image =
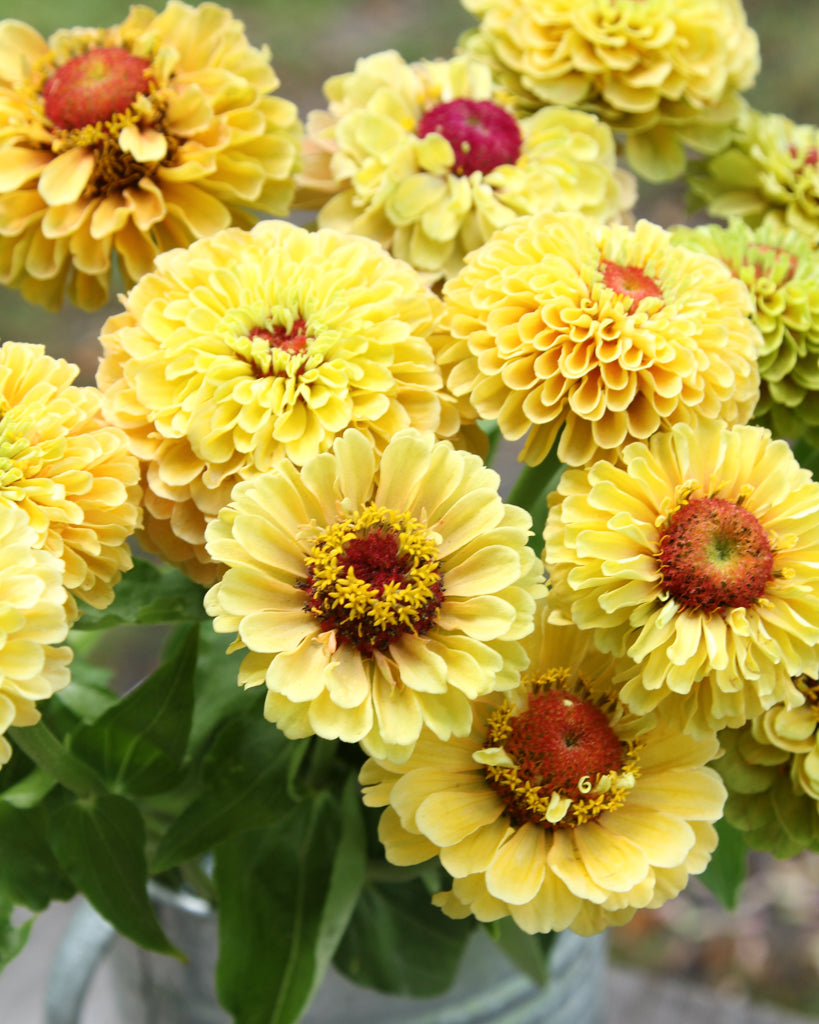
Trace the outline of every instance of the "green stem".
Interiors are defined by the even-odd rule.
[[[546,457],[538,466],[524,466],[510,492],[507,501],[525,509],[531,514],[533,522],[533,534],[530,544],[539,556],[542,548],[542,535],[548,511],[547,498],[550,492],[554,490],[565,468],[558,457],[555,445]]]

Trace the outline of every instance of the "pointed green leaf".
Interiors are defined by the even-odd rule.
[[[152,872],[159,874],[187,860],[203,855],[223,839],[249,829],[272,828],[294,808],[288,793],[286,782],[292,762],[302,760],[308,741],[291,742],[259,715],[244,716],[228,721],[217,734],[202,765],[200,794],[169,827],[159,843],[152,865]]]
[[[722,818],[715,826],[719,836],[718,845],[705,871],[701,876],[703,882],[727,908],[734,908],[737,903],[740,890],[746,876],[748,850],[741,833]]]
[[[292,1024],[299,1020],[319,982],[350,914],[363,870],[364,846],[360,818],[353,814],[345,819],[334,797],[325,791],[298,806],[277,829],[245,833],[230,838],[217,848],[215,877],[219,902],[220,950],[216,985],[222,1002],[241,1024]],[[350,810],[347,797],[342,804]]]
[[[431,904],[430,893],[421,878],[390,884],[369,884],[364,888],[348,928],[334,958],[335,966],[355,982],[382,991],[421,997],[439,994],[447,990],[455,977],[465,944],[475,926],[472,920],[457,921],[447,918]]]
[[[72,736],[72,749],[95,768],[114,791],[127,794],[142,795],[166,791],[179,773],[187,745],[193,706],[193,677],[196,661],[198,626],[186,626],[171,648],[168,657],[153,673],[92,724],[81,726]]]
[[[45,826],[46,818],[42,810],[23,811],[0,802],[0,862],[2,869],[0,876],[0,893],[17,903],[36,911],[43,910],[52,899],[66,900],[74,896],[74,888],[59,866],[48,842]]]
[[[0,894],[0,971],[21,952],[26,943],[32,926],[36,918],[31,917],[18,926],[13,923],[12,916],[14,908],[13,901],[3,894]]]
[[[101,915],[109,920],[119,932],[145,948],[165,953],[177,954],[162,931],[146,890],[145,827],[141,816],[132,803],[120,796],[105,795],[64,804],[52,813],[49,830],[55,855],[63,870]]]

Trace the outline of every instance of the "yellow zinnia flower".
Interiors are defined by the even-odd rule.
[[[814,248],[819,244],[819,128],[810,124],[797,124],[782,114],[759,112],[745,105],[728,144],[718,155],[693,165],[688,176],[692,199],[705,207],[712,217],[740,216],[754,227],[766,221],[795,229],[805,236]]]
[[[804,673],[815,675],[819,666],[819,581],[814,567],[819,559],[819,484],[796,461],[786,441],[772,439],[766,428],[742,425],[729,427],[719,421],[680,425],[623,449],[619,465],[601,461],[584,470],[567,470],[551,500],[545,531],[545,559],[557,608],[581,628],[593,630],[599,648],[628,656],[633,664],[623,674],[622,700],[637,714],[659,709],[665,718],[694,733],[726,726],[737,727],[778,702],[797,707],[804,699],[790,679]]]
[[[310,458],[300,470],[289,461],[236,486],[230,503],[207,528],[207,550],[229,568],[205,598],[216,632],[237,632],[237,646],[248,648],[238,679],[243,686],[268,685],[265,713],[291,739],[312,735],[362,744],[368,752],[400,761],[408,756],[424,724],[444,740],[470,730],[470,699],[491,690],[509,688],[526,662],[519,640],[532,630],[535,599],[544,589],[537,560],[527,543],[532,520],[526,511],[503,503],[497,491],[500,478],[477,457],[412,429],[397,433],[378,458],[367,435],[351,428],[334,442],[332,450]]]
[[[436,855],[453,880],[451,891],[439,893],[433,900],[449,916],[491,921],[510,916],[523,931],[534,933],[571,929],[585,935],[628,921],[638,908],[658,907],[681,891],[690,875],[703,871],[718,840],[712,823],[720,817],[726,793],[716,773],[705,765],[719,750],[714,736],[699,741],[655,721],[628,713],[611,690],[615,660],[599,654],[576,628],[545,625],[542,613],[528,644],[533,661],[516,689],[475,700],[472,729],[468,736],[445,742],[425,729],[410,759],[400,766],[383,759],[370,759],[360,773],[366,805],[385,808],[378,827],[388,860],[398,865],[416,864]]]
[[[0,282],[20,289],[27,300],[57,309],[67,285],[69,299],[84,309],[98,308],[107,299],[114,252],[127,285],[148,271],[156,254],[235,224],[252,224],[250,210],[283,215],[289,210],[301,130],[295,105],[271,94],[279,87],[266,50],[251,47],[231,11],[209,2],[195,7],[171,0],[160,14],[143,5],[132,7],[124,22],[111,28],[59,30],[47,40],[29,26],[17,20],[0,21]]]
[[[632,167],[643,177],[654,182],[681,175],[686,165],[685,147],[712,154],[726,145],[740,106],[739,93],[753,86],[759,67],[758,35],[748,26],[741,0],[461,0],[464,7],[481,19],[479,27],[463,36],[463,48],[489,61],[505,85],[529,108],[549,104],[579,105],[593,111],[626,136],[626,154]]]
[[[101,396],[96,388],[72,385],[79,371],[73,364],[48,356],[42,345],[5,342],[0,348],[0,505],[19,504],[35,532],[38,546],[46,548],[64,562],[64,586],[73,595],[100,609],[113,601],[113,587],[132,563],[128,540],[140,522],[139,462],[128,450],[125,433],[107,423],[101,415]],[[72,618],[77,614],[72,600],[68,610]]]
[[[0,766],[9,760],[12,749],[4,734],[10,726],[32,726],[41,718],[35,702],[47,698],[68,684],[70,676],[68,667],[73,653],[68,647],[52,647],[66,639],[69,625],[66,615],[67,596],[63,585],[63,564],[54,554],[38,547],[39,538],[20,507],[0,501]]]
[[[143,278],[124,299],[127,312],[108,318],[100,338],[105,353],[97,375],[109,419],[127,431],[133,450],[142,461],[146,478],[144,544],[204,583],[214,582],[217,570],[204,550],[204,527],[227,501],[234,483],[286,457],[300,464],[327,447],[347,426],[359,426],[380,449],[397,430],[410,425],[452,437],[460,423],[452,396],[444,394],[435,355],[441,304],[408,265],[394,259],[372,240],[326,231],[311,232],[284,221],[262,221],[250,232],[234,228],[157,258],[156,271]]]
[[[468,57],[407,63],[395,51],[383,52],[359,60],[353,72],[332,77],[324,84],[329,109],[310,113],[296,205],[318,208],[318,225],[368,235],[417,268],[430,284],[459,270],[464,254],[484,242],[493,231],[521,214],[544,210],[575,210],[603,220],[619,219],[634,204],[636,193],[631,175],[617,168],[613,132],[594,115],[554,106],[519,119],[514,116],[485,65]]]
[[[748,846],[782,857],[790,857],[807,849],[819,852],[819,682],[804,675],[793,681],[805,697],[805,704],[794,709],[777,704],[752,720],[739,730],[726,730],[719,734],[725,753],[714,763],[729,790],[724,815],[727,821],[741,831]]]
[[[445,322],[455,341],[439,355],[451,392],[468,397],[482,418],[497,420],[501,433],[513,441],[527,435],[520,457],[532,466],[544,460],[562,427],[557,454],[568,465],[581,465],[595,458],[615,455],[621,446],[679,421],[692,422],[700,418],[747,422],[759,396],[756,358],[763,338],[748,318],[753,306],[746,287],[716,258],[674,246],[668,231],[647,221],[639,221],[633,230],[623,225],[602,225],[579,214],[523,216],[468,256],[464,270],[444,285]]]

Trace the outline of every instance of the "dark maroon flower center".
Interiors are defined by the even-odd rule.
[[[42,90],[45,114],[55,127],[61,129],[73,129],[110,120],[114,114],[125,112],[139,94],[149,91],[150,78],[147,73],[150,66],[150,60],[135,55],[120,47],[110,47],[91,50],[70,60],[47,79]]]
[[[743,506],[727,500],[713,497],[692,499],[673,512],[659,541],[661,570],[664,586],[669,595],[685,608],[711,612],[751,606],[762,596],[772,576],[773,552],[765,531],[755,516]]]
[[[521,154],[522,136],[515,118],[492,101],[457,99],[439,105],[427,111],[417,125],[416,134],[421,138],[434,131],[448,140],[455,154],[455,174],[467,176],[478,170],[485,174],[503,164],[515,164]]]

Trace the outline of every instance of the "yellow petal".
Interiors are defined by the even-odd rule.
[[[87,186],[95,167],[95,158],[92,152],[81,148],[72,148],[52,159],[42,171],[38,184],[38,190],[45,201],[52,206],[71,204],[78,200]]]

